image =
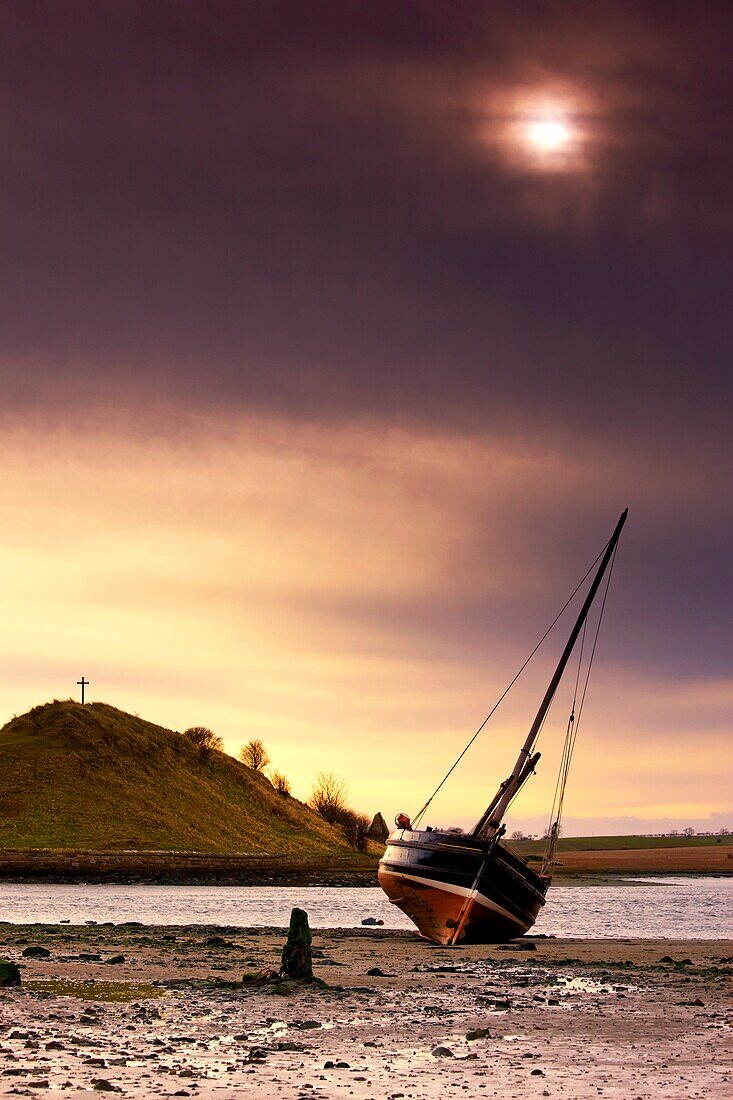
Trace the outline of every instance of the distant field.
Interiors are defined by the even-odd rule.
[[[664,875],[685,874],[733,874],[733,844],[716,846],[704,845],[670,848],[643,848],[597,851],[570,851],[557,854],[556,859],[560,866],[555,869],[556,876],[588,874],[660,874]]]
[[[569,837],[559,839],[557,852],[614,851],[636,849],[676,849],[712,846],[722,846],[733,844],[733,837],[698,836],[688,837],[616,836],[593,836],[589,837]],[[544,840],[524,840],[506,842],[518,855],[542,854],[545,844]]]
[[[733,874],[733,837],[661,837],[613,836],[609,837],[585,837],[561,839],[555,854],[556,865],[554,872],[556,877],[587,875],[702,874]],[[508,846],[520,856],[542,855],[545,841],[509,841]]]

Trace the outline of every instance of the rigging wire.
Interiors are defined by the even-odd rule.
[[[587,618],[583,625],[579,655],[570,714],[564,740],[560,766],[557,775],[554,793],[547,829],[547,834],[549,838],[555,816],[562,775],[565,763],[565,759],[569,744],[571,732],[576,720],[575,711],[583,657],[587,627]]]
[[[556,787],[556,797],[553,804],[547,835],[547,843],[542,868],[543,874],[551,865],[555,847],[558,839],[566,786],[589,682],[607,598],[616,557],[617,547],[614,547],[601,605],[577,714],[574,713],[580,670],[579,664],[572,710],[570,715]]]
[[[574,712],[581,670],[583,651],[585,642],[587,623],[587,618],[583,624],[578,664],[576,675],[571,713],[568,726],[568,731],[575,718]],[[539,741],[543,730],[555,698],[554,694],[550,704],[543,718],[537,733],[535,741],[535,746]],[[558,772],[552,810],[550,817],[550,823],[553,821],[555,806],[560,778],[560,772]],[[505,814],[520,792],[520,788],[518,788],[505,809]],[[568,732],[566,730],[566,738],[565,745],[567,745]],[[549,834],[549,824],[548,826],[548,836]]]
[[[544,716],[537,732],[535,743],[536,744],[541,735],[550,712],[552,704],[551,704]],[[521,791],[521,788],[517,788],[512,796],[506,807],[504,812],[507,813],[509,808]],[[535,769],[532,769],[532,774],[536,774]]]
[[[527,666],[580,589],[605,552],[611,540],[609,539],[574,590],[530,653],[489,712],[432,794],[412,820],[412,828],[417,826],[432,801],[481,733],[488,722]]]
[[[582,659],[587,623],[587,618],[583,624],[579,657],[575,681],[573,699],[563,753],[563,760],[565,754],[570,727],[576,718],[574,713],[580,676]],[[557,775],[555,790],[548,828],[548,836],[550,826],[554,818],[555,807],[560,779],[560,773],[562,769],[562,760],[561,768]],[[536,737],[535,746],[539,741],[551,709],[551,703],[543,718]],[[506,806],[506,813],[520,792],[518,788],[511,800]]]

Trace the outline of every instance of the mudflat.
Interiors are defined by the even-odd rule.
[[[132,1096],[263,1097],[435,1098],[449,1095],[578,1098],[718,1098],[733,1093],[730,997],[733,973],[733,941],[523,939],[507,945],[440,948],[407,933],[373,929],[314,932],[314,970],[321,983],[303,984],[258,979],[257,974],[278,969],[284,931],[222,927],[167,927],[132,925],[0,926],[0,955],[21,965],[23,986],[0,989],[0,1093],[80,1098],[92,1091],[113,1091]]]

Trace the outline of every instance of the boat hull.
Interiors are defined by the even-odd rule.
[[[430,832],[404,830],[391,835],[379,866],[379,882],[391,902],[399,907],[413,921],[424,938],[443,945],[504,942],[525,933],[532,927],[545,900],[548,883],[499,844],[484,843],[468,838]]]

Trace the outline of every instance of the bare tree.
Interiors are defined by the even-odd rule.
[[[515,830],[511,835],[511,839],[516,841],[520,841],[526,838],[521,830]]]
[[[334,773],[321,771],[317,773],[312,793],[309,802],[311,807],[330,824],[338,824],[340,816],[348,809],[347,799],[348,789],[345,781],[337,777]]]
[[[693,827],[689,826],[684,828],[682,832],[685,837],[692,837],[695,835],[695,831]]]
[[[284,774],[276,771],[272,773],[271,780],[273,786],[278,793],[284,796],[289,796],[291,793],[291,789],[290,782]]]
[[[270,764],[270,757],[262,741],[258,739],[253,739],[243,746],[239,755],[239,759],[248,767],[256,771],[263,771]]]
[[[221,751],[223,750],[223,743],[222,738],[206,727],[200,726],[194,726],[185,730],[183,736],[187,737],[193,744],[200,748]]]

